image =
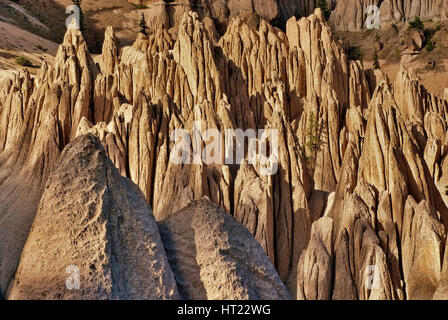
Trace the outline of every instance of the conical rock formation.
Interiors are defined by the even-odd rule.
[[[159,223],[161,234],[169,260],[176,278],[180,292],[183,298],[196,300],[205,299],[244,300],[289,299],[289,294],[273,266],[260,246],[244,226],[238,223],[229,215],[215,206],[209,200],[204,199],[198,202],[194,202],[179,212]]]
[[[9,299],[168,299],[179,298],[175,280],[167,260],[154,217],[141,191],[129,180],[121,176],[113,164],[107,157],[99,141],[92,135],[85,135],[76,139],[64,149],[47,183],[11,289],[9,295]],[[75,278],[69,279],[71,272]]]

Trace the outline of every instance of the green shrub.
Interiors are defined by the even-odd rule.
[[[328,8],[328,4],[326,0],[318,0],[317,4],[316,5],[317,8],[321,8],[323,10],[324,14],[326,20],[329,20],[331,14],[331,10]]]
[[[422,30],[424,29],[424,25],[422,21],[419,17],[415,17],[414,20],[410,21],[408,27],[410,29],[415,29]]]
[[[429,41],[426,46],[426,50],[429,52],[433,51],[435,48],[435,43],[431,41]]]
[[[374,63],[373,61],[374,70],[375,69],[380,69],[379,56],[377,51],[375,48],[373,58]]]
[[[426,42],[425,45],[426,50],[429,52],[433,51],[435,48],[436,44],[432,39],[436,31],[435,29],[433,30],[426,30],[425,33]]]
[[[147,9],[148,7],[146,5],[140,4],[133,4],[135,8],[136,9],[138,10],[143,9]]]
[[[306,134],[306,142],[305,144],[307,151],[308,156],[305,157],[308,163],[309,168],[313,171],[315,170],[317,157],[318,152],[320,151],[323,144],[324,143],[321,137],[323,133],[323,124],[319,124],[318,119],[312,111],[309,116]]]
[[[363,60],[363,53],[361,48],[357,46],[350,46],[348,52],[348,59],[351,60]]]
[[[375,42],[379,42],[380,41],[380,37],[376,32],[375,37]]]
[[[16,63],[19,65],[28,67],[32,67],[32,63],[27,58],[23,56],[19,56],[15,58]]]

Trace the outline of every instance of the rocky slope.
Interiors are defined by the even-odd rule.
[[[48,180],[14,280],[7,295],[8,299],[86,299],[90,300],[107,299],[177,299],[181,298],[212,299],[245,299],[252,298],[275,299],[289,299],[289,295],[274,268],[260,246],[246,229],[225,212],[220,211],[205,199],[199,204],[190,206],[160,225],[161,235],[152,213],[143,195],[136,185],[120,174],[106,154],[100,142],[95,136],[88,134],[79,137],[67,146],[61,154]],[[67,273],[76,275],[80,288],[67,287]],[[243,252],[248,259],[241,260]],[[197,274],[193,267],[197,263]],[[207,291],[203,295],[201,289]]]
[[[154,217],[140,190],[126,178],[122,177],[106,155],[99,141],[92,134],[76,139],[65,149],[56,163],[45,187],[31,231],[23,251],[22,257],[8,299],[167,299],[178,298],[177,286],[167,260]],[[65,271],[68,266],[76,266],[79,270],[81,290],[69,290],[64,286],[67,275]]]
[[[217,229],[207,233],[220,238],[222,214],[214,218],[182,209],[205,196],[248,228],[269,258],[294,299],[428,299],[446,296],[447,256],[445,249],[448,220],[446,131],[448,102],[427,92],[413,72],[402,67],[393,83],[381,70],[365,70],[360,61],[351,61],[325,21],[322,10],[305,18],[288,20],[285,33],[263,20],[253,26],[244,19],[232,19],[223,37],[195,12],[184,13],[175,40],[166,29],[157,29],[147,37],[139,33],[134,45],[119,50],[111,27],[107,29],[101,55],[93,62],[80,31],[68,31],[52,66],[45,63],[34,80],[26,71],[16,73],[0,94],[0,185],[2,201],[0,207],[0,288],[3,294],[11,284],[13,294],[21,291],[20,283],[10,282],[23,255],[16,278],[29,279],[27,247],[39,237],[32,232],[22,255],[22,250],[33,222],[43,219],[41,197],[49,196],[45,188],[50,173],[57,174],[59,153],[78,136],[89,133],[97,136],[118,172],[132,180],[140,189],[161,225],[166,250],[180,250],[201,274],[186,285],[180,280],[179,290],[183,296],[227,297],[226,291],[217,292],[207,274],[220,269],[201,260],[214,252],[204,243],[187,244],[166,243],[166,230],[180,230],[187,239],[196,239],[184,223],[188,214],[206,229],[213,225]],[[272,175],[265,175],[265,163],[247,157],[241,164],[223,165],[225,154],[217,154],[215,163],[179,164],[173,161],[176,128],[194,133],[194,121],[200,122],[200,130],[218,129],[224,142],[224,129],[278,129],[278,151],[271,154],[279,169]],[[270,269],[254,270],[254,263],[268,263],[254,248],[254,260],[240,268],[252,270],[246,278],[265,279],[252,282],[257,289],[266,288],[277,297],[286,297]],[[168,259],[177,280],[185,278],[182,263]],[[247,288],[236,297],[262,297]],[[197,145],[206,147],[212,142],[202,135]]]
[[[367,8],[371,5],[375,5],[379,7],[381,25],[405,23],[419,16],[423,20],[446,20],[448,17],[448,3],[443,0],[433,0],[429,1],[419,0],[361,0],[357,1],[345,0],[337,0],[329,22],[338,29],[341,30],[355,31],[365,28],[365,22],[367,18]]]
[[[161,235],[167,253],[168,259],[175,275],[179,290],[183,298],[196,300],[207,299],[230,299],[247,300],[289,299],[290,296],[268,258],[248,230],[242,225],[238,223],[227,213],[218,209],[207,200],[204,199],[193,203],[159,223]]]

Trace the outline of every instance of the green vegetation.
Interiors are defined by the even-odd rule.
[[[440,31],[442,27],[440,23],[432,30],[427,30],[423,29],[425,28],[424,24],[420,18],[415,16],[414,20],[410,21],[407,29],[411,29],[424,30],[424,34],[426,39],[425,45],[426,51],[430,52],[434,50],[436,46],[436,43],[432,39],[435,33]],[[430,22],[433,20],[427,20]]]
[[[430,52],[434,50],[436,46],[436,42],[434,40],[433,42],[433,37],[435,34],[435,33],[440,31],[441,30],[441,26],[440,24],[433,30],[425,30],[425,34],[426,42],[425,47],[428,52]]]
[[[410,21],[408,27],[408,29],[414,29],[423,30],[424,28],[424,24],[420,18],[419,17],[415,17],[414,20]]]
[[[148,7],[146,5],[140,4],[133,4],[135,8],[136,9],[138,10],[143,9],[147,9]]]
[[[312,111],[309,116],[308,123],[308,127],[306,133],[306,146],[309,156],[306,157],[310,169],[314,171],[316,165],[317,155],[320,150],[323,143],[321,139],[322,131],[323,127],[319,123],[317,118]]]
[[[374,69],[380,69],[379,56],[377,51],[375,47],[373,58],[373,63]]]
[[[363,60],[363,56],[364,56],[362,49],[358,46],[350,46],[348,52],[348,59],[351,60]]]
[[[141,15],[140,25],[140,29],[141,28],[139,32],[145,35],[147,35],[146,29],[148,29],[146,22],[145,16],[143,12]]]
[[[323,10],[324,14],[326,20],[329,20],[331,14],[331,10],[329,9],[328,4],[326,0],[318,0],[316,7],[321,8]]]
[[[425,47],[428,52],[430,52],[434,50],[436,45],[435,46],[435,42],[430,41],[428,42],[427,43]]]
[[[17,64],[21,66],[30,67],[32,67],[33,66],[29,59],[25,58],[27,57],[22,56],[18,56],[15,58],[16,64]]]
[[[375,42],[379,42],[380,41],[380,37],[378,33],[375,33],[375,37],[374,40]]]

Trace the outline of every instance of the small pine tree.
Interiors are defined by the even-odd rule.
[[[421,17],[416,16],[413,20],[409,22],[408,29],[414,29],[423,30],[424,28],[424,24],[420,18]]]
[[[321,148],[323,141],[321,140],[322,128],[319,124],[318,120],[312,111],[309,116],[308,123],[308,127],[306,133],[306,143],[305,143],[309,156],[305,158],[308,161],[309,167],[313,172],[316,166],[317,155]]]
[[[318,0],[317,4],[316,5],[317,8],[321,8],[323,10],[324,14],[326,20],[329,20],[331,13],[331,12],[328,7],[328,4],[326,0]]]
[[[377,49],[377,44],[379,44],[379,40],[380,38],[378,34],[378,33],[375,32],[373,40],[374,51],[373,58],[373,65],[374,69],[380,69],[379,57]]]
[[[374,69],[380,69],[379,56],[377,51],[375,47],[373,58],[374,62],[373,63]]]
[[[85,31],[83,15],[83,11],[81,6],[82,4],[82,0],[72,0],[72,3],[78,7],[80,11],[80,19],[79,23],[80,29],[83,33]]]
[[[146,22],[145,16],[144,13],[142,13],[140,23],[140,28],[141,28],[139,32],[145,35],[147,35],[146,29],[148,29]]]

